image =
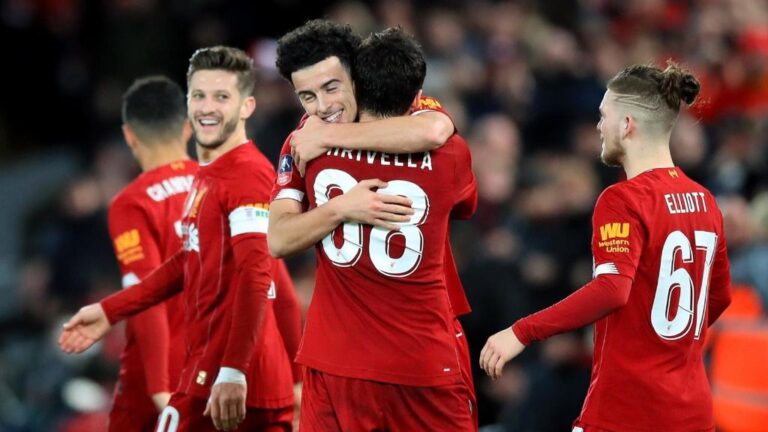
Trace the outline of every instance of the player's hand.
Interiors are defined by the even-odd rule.
[[[158,411],[162,411],[168,404],[170,400],[171,396],[171,392],[160,392],[152,394],[151,398]]]
[[[81,308],[68,322],[63,325],[63,330],[58,341],[61,350],[67,353],[81,353],[90,347],[107,333],[111,326],[102,307],[99,303],[94,303]]]
[[[414,212],[411,207],[412,201],[408,198],[402,196],[377,193],[374,189],[386,188],[388,184],[378,179],[368,179],[360,182],[349,191],[330,201],[337,200],[343,219],[380,227],[389,230],[397,231],[400,227],[394,223],[405,223],[409,221]]]
[[[233,383],[223,382],[215,385],[211,388],[211,394],[203,414],[205,416],[210,416],[216,429],[227,431],[236,429],[241,422],[245,419],[246,413],[246,403],[247,388],[245,383]]]
[[[519,340],[513,331],[511,327],[509,327],[489,337],[480,354],[480,366],[486,373],[490,377],[495,380],[499,378],[505,364],[523,351],[525,347]]]
[[[301,129],[294,132],[291,137],[290,143],[292,156],[300,174],[304,176],[306,165],[307,163],[325,153],[327,149],[324,144],[325,142],[325,135],[330,125],[317,116],[313,115],[308,117]]]

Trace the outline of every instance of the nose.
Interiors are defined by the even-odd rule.
[[[332,102],[326,97],[322,95],[319,95],[317,99],[317,108],[318,114],[322,115],[323,114],[327,114],[330,109],[332,105]]]
[[[213,101],[208,97],[206,96],[199,99],[193,100],[195,110],[199,113],[205,114],[213,112],[212,103]]]

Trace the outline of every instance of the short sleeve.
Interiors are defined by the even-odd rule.
[[[109,232],[122,277],[122,287],[126,288],[137,283],[162,263],[160,248],[156,241],[157,235],[155,234],[157,227],[153,226],[152,217],[137,201],[131,201],[127,196],[119,196],[109,207],[108,218]]]
[[[613,187],[603,192],[596,203],[592,222],[593,226],[592,245],[593,258],[594,262],[593,276],[596,277],[603,274],[619,274],[634,279],[646,236],[645,228],[637,212],[632,209],[629,200]]]
[[[428,112],[438,112],[443,114],[447,116],[451,121],[454,125],[454,132],[456,132],[455,123],[453,119],[449,113],[445,110],[440,102],[436,98],[428,96],[421,96],[418,102],[411,107],[411,115],[417,115],[422,114]]]
[[[306,195],[306,188],[304,179],[300,174],[291,155],[291,147],[290,145],[291,135],[285,141],[281,150],[278,164],[277,175],[272,189],[271,200],[290,199],[300,202],[304,202]]]
[[[271,190],[274,179],[272,168],[267,163],[250,162],[245,166],[238,167],[235,179],[224,183],[222,191],[226,197],[225,202],[228,219],[230,235],[233,239],[249,234],[257,234],[266,235],[268,226],[269,214],[269,203]]]

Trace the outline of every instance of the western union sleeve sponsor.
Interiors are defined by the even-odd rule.
[[[629,238],[630,228],[629,223],[609,223],[600,227],[601,240],[604,241],[611,239],[620,238]]]

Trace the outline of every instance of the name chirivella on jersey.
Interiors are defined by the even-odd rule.
[[[383,166],[390,166],[416,168],[432,171],[432,166],[431,153],[427,152],[416,154],[393,154],[375,151],[352,150],[348,149],[332,148],[327,151],[326,155],[346,158],[357,161],[365,161],[369,164],[379,164]]]

